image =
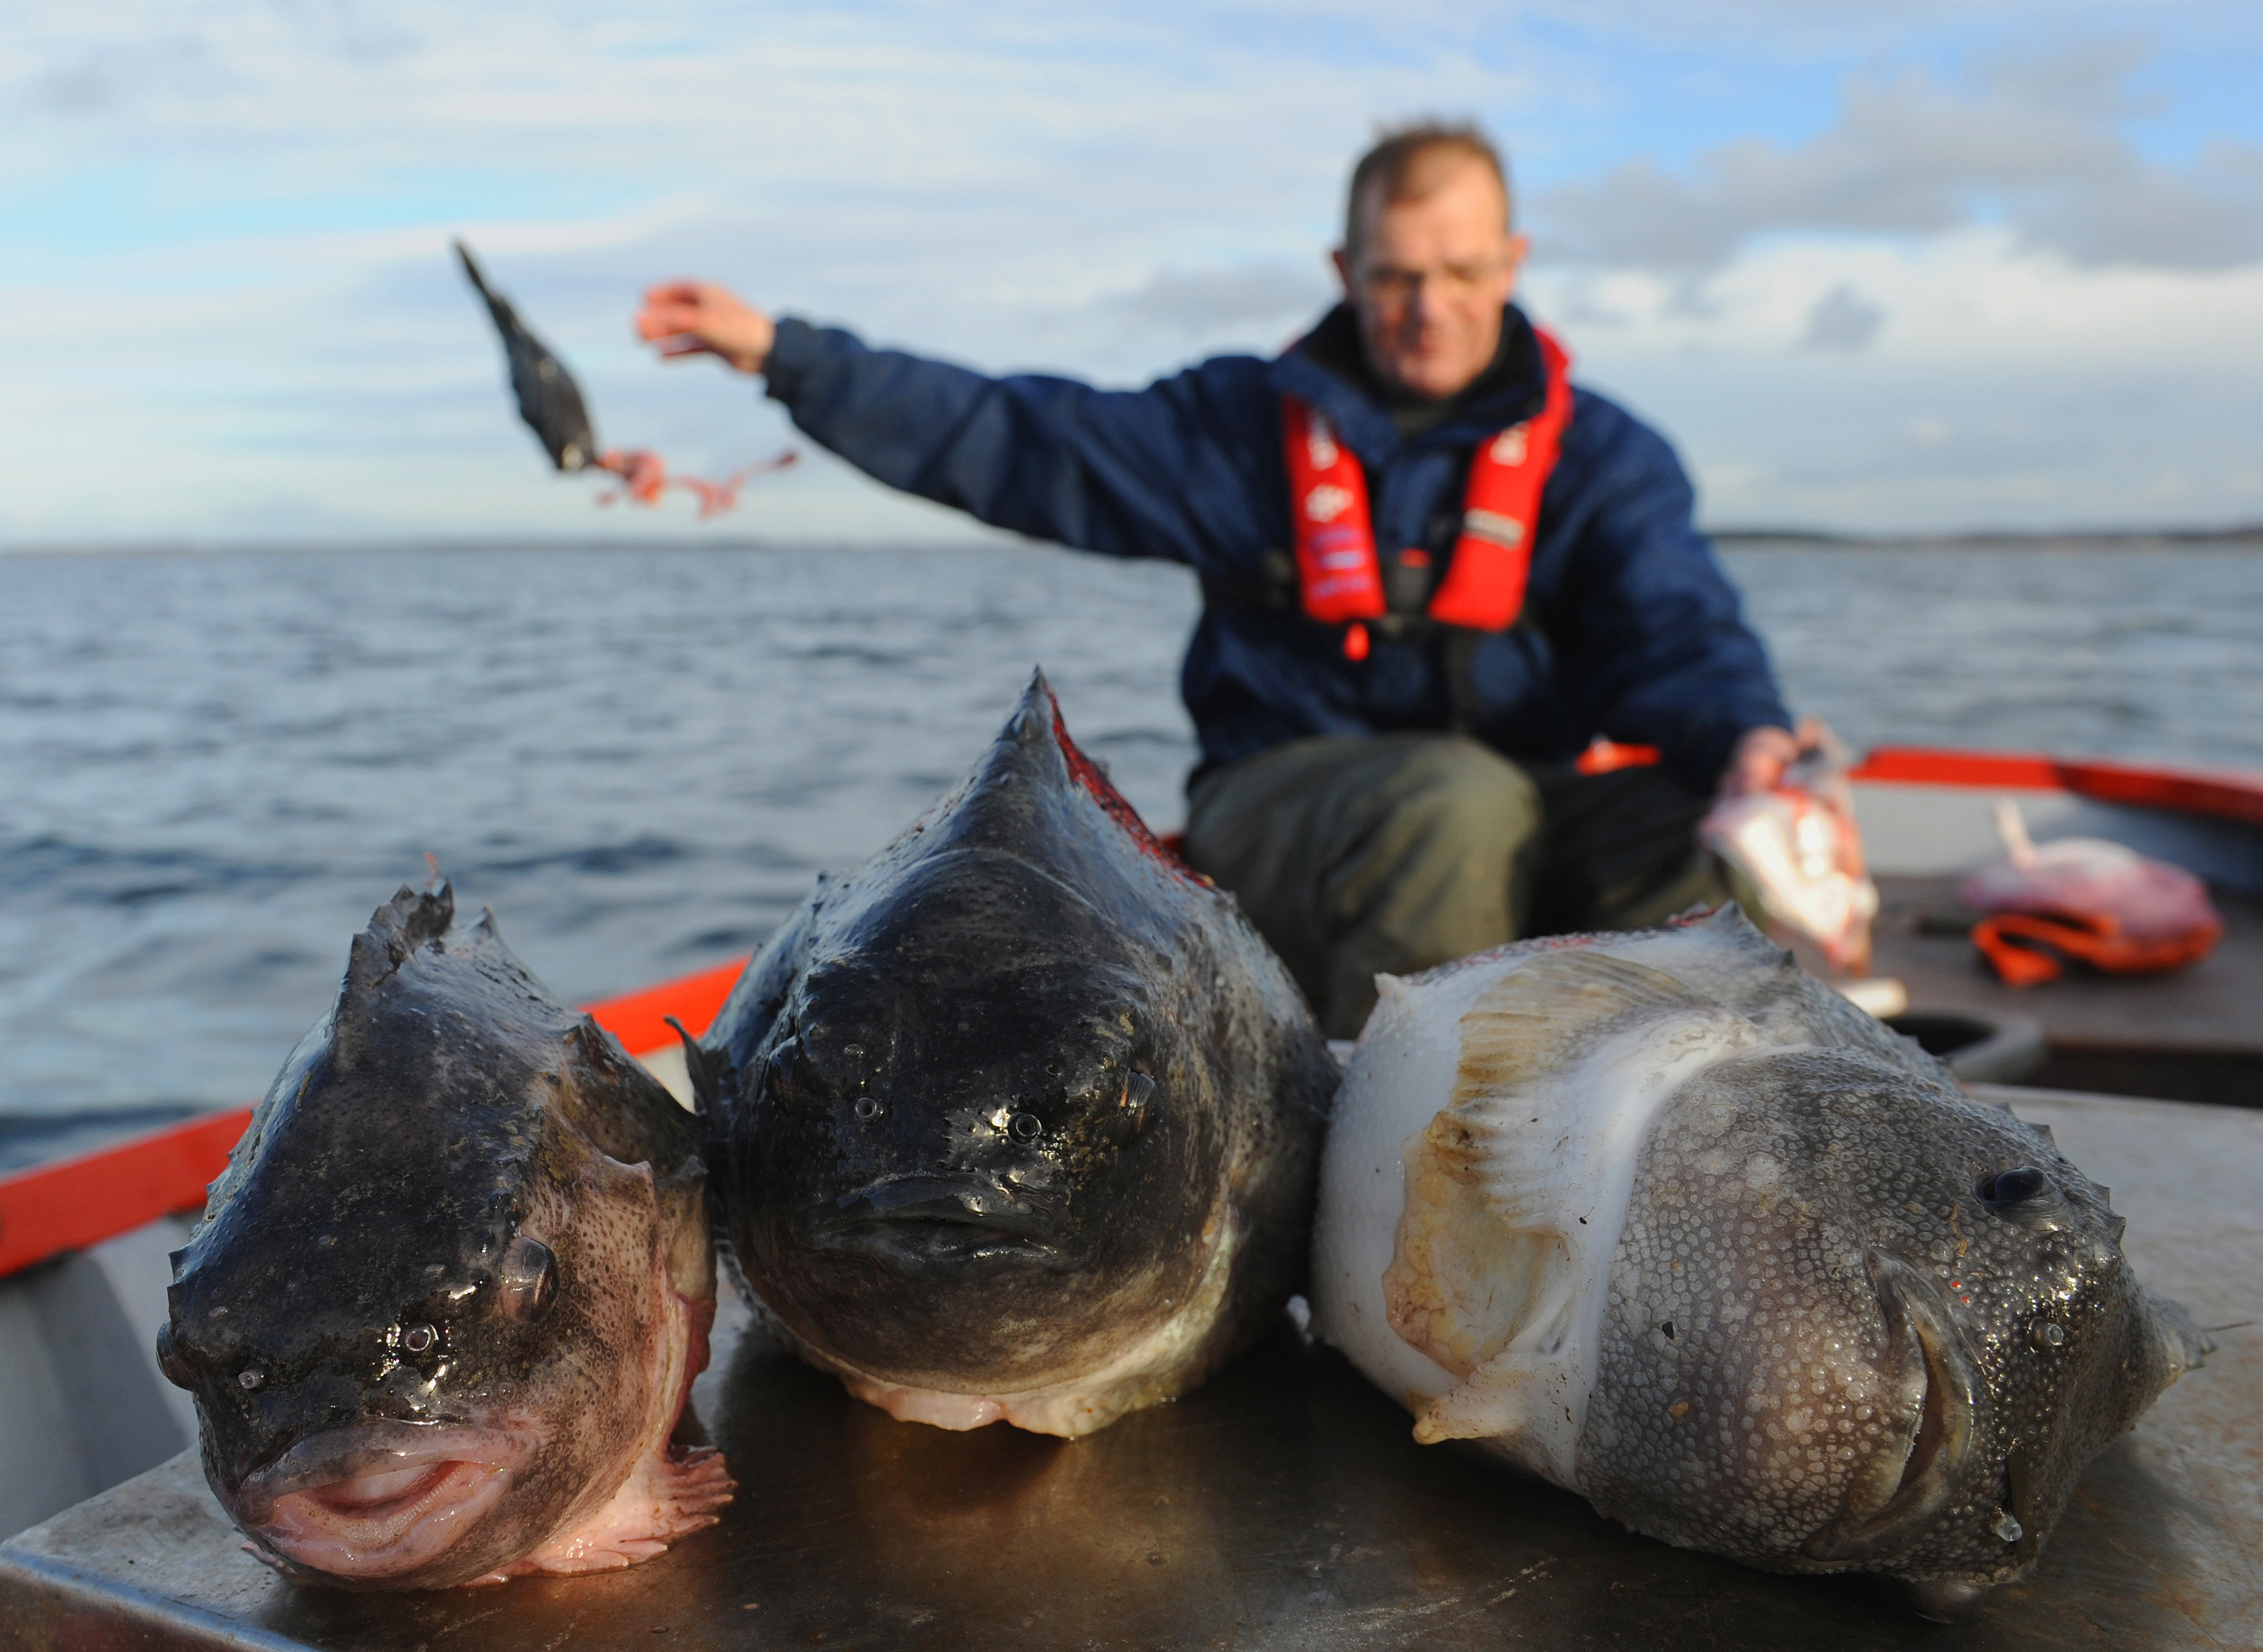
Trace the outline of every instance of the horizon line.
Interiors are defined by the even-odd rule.
[[[0,540],[0,556],[263,554],[387,554],[430,551],[507,552],[602,551],[610,553],[665,550],[859,553],[916,551],[929,554],[1007,548],[1075,552],[1076,547],[997,532],[993,535],[924,539],[857,540],[739,535],[700,540],[672,536],[612,537],[426,534],[367,538],[309,536],[300,540],[267,536],[233,542],[200,537],[172,540]],[[1864,533],[1790,525],[1732,525],[1700,527],[1707,538],[1724,543],[1810,545],[1846,548],[2096,546],[2263,548],[2263,521],[2211,526],[2130,526],[2110,528],[1964,529]],[[1117,556],[1107,560],[1132,562],[1168,560]]]

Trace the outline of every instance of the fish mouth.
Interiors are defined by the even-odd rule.
[[[1974,1438],[1976,1367],[1938,1290],[1922,1272],[1876,1250],[1865,1258],[1887,1322],[1890,1340],[1885,1364],[1889,1393],[1885,1402],[1901,1414],[1903,1451],[1883,1450],[1857,1469],[1840,1518],[1805,1541],[1802,1553],[1819,1561],[1870,1561],[1905,1549],[1954,1498]]]
[[[1015,1191],[987,1178],[913,1175],[888,1177],[805,1212],[800,1225],[806,1236],[821,1249],[892,1266],[963,1265],[972,1263],[1053,1265],[1062,1261],[1052,1214]]]
[[[424,1567],[456,1544],[499,1502],[539,1443],[524,1431],[488,1426],[380,1422],[328,1429],[303,1439],[275,1460],[246,1478],[231,1501],[237,1522],[261,1544],[295,1566],[338,1578],[394,1578]]]

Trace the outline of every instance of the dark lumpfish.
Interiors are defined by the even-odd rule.
[[[1464,1439],[1569,1489],[1641,1532],[1775,1570],[1875,1570],[1905,1581],[1920,1611],[1950,1616],[2032,1566],[2085,1465],[2209,1350],[2180,1309],[2138,1286],[2119,1248],[2123,1222],[2044,1131],[1963,1094],[1935,1061],[1819,986],[1729,908],[1714,917],[1649,932],[1527,942],[1385,986],[1339,1098],[1315,1227],[1316,1326],[1416,1416],[1419,1441]]]
[[[337,1004],[300,1043],[259,1107],[177,1265],[158,1355],[168,1377],[196,1396],[207,1480],[261,1556],[294,1577],[358,1589],[426,1588],[625,1567],[713,1522],[733,1488],[719,1455],[670,1445],[691,1379],[705,1364],[715,1285],[698,1127],[596,1024],[553,999],[482,920],[459,933],[445,885],[434,895],[403,889],[355,940]]]
[[[1230,900],[1169,858],[1064,731],[1051,692],[1039,675],[974,773],[871,862],[843,880],[824,880],[749,967],[709,1034],[706,1085],[727,1125],[723,1189],[729,1235],[754,1290],[805,1356],[898,1417],[965,1429],[1001,1418],[1030,1430],[1074,1437],[1190,1388],[1263,1328],[1300,1276],[1318,1147],[1337,1070],[1295,985]]]

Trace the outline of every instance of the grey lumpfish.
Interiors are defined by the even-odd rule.
[[[1659,931],[1522,943],[1385,986],[1341,1092],[1324,1163],[1315,1240],[1315,1318],[1319,1333],[1414,1413],[1419,1441],[1467,1440],[1653,1537],[1785,1572],[1876,1571],[1904,1580],[1920,1612],[1952,1616],[2032,1566],[2086,1464],[2209,1348],[2180,1308],[2141,1288],[2123,1257],[2108,1194],[2056,1150],[2048,1133],[1963,1093],[1937,1062],[1804,974],[1731,908]]]
[[[965,1430],[1001,1419],[1033,1431],[1076,1436],[1189,1388],[1275,1319],[1304,1268],[1321,1130],[1339,1073],[1292,980],[1230,900],[1170,857],[1070,738],[1040,675],[969,779],[861,870],[821,885],[749,967],[705,1038],[694,1077],[725,1126],[719,1178],[732,1245],[756,1294],[799,1351],[897,1418]]]
[[[158,1358],[168,1377],[195,1396],[206,1479],[259,1555],[293,1577],[358,1590],[426,1588],[625,1567],[715,1521],[734,1489],[719,1455],[673,1439],[692,1377],[705,1365],[715,1286],[699,1134],[693,1119],[594,1022],[553,998],[495,937],[489,917],[459,932],[447,886],[430,894],[403,888],[355,940],[337,1004],[299,1044],[256,1112],[177,1265]]]

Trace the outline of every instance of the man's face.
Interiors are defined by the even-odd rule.
[[[1474,159],[1456,163],[1436,188],[1417,199],[1383,204],[1371,195],[1362,206],[1363,237],[1356,251],[1338,250],[1334,258],[1358,319],[1370,365],[1383,380],[1410,394],[1433,400],[1450,396],[1467,387],[1490,365],[1499,346],[1502,308],[1512,294],[1527,243],[1508,232],[1506,195],[1488,169]]]

